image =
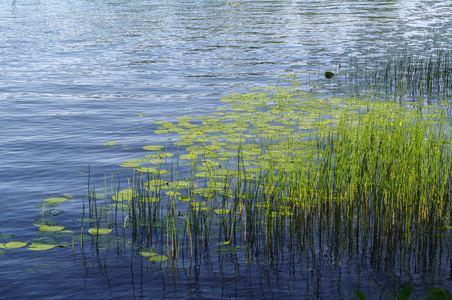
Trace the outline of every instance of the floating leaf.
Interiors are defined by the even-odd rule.
[[[153,159],[149,160],[149,163],[154,164],[160,164],[165,162],[164,160],[160,159]]]
[[[188,140],[183,140],[185,141],[180,141],[173,143],[174,145],[179,146],[184,146],[193,145],[194,143],[194,141]]]
[[[63,196],[67,198],[72,199],[75,197],[70,194],[63,194]]]
[[[141,166],[139,163],[129,162],[125,162],[127,163],[123,163],[119,165],[120,167],[129,168],[133,168]]]
[[[157,255],[152,257],[148,260],[150,261],[157,262],[163,262],[168,260],[168,258],[166,256],[162,255]]]
[[[55,203],[47,203],[43,202],[45,203],[38,203],[34,204],[34,207],[39,208],[48,208],[55,207],[58,205]]]
[[[148,162],[148,159],[129,159],[131,160],[127,160],[126,163],[143,163]],[[157,158],[158,156],[158,154],[152,154],[155,155]]]
[[[151,251],[141,251],[138,253],[144,257],[152,257],[157,255],[158,254]]]
[[[108,146],[113,146],[117,144],[117,142],[106,142],[104,143],[103,144],[103,145]]]
[[[157,134],[166,134],[170,131],[167,130],[159,129],[157,130],[155,130],[154,133]]]
[[[88,230],[89,233],[93,235],[105,235],[109,234],[112,230],[113,229],[105,228],[92,228]]]
[[[69,230],[62,230],[57,232],[56,233],[55,231],[54,236],[59,238],[70,237],[76,234],[74,233],[76,232]]]
[[[167,195],[173,197],[180,195],[182,193],[175,191],[168,191],[164,193]]]
[[[159,151],[163,149],[165,147],[158,145],[148,145],[143,147],[144,150],[153,151]]]
[[[184,195],[179,197],[179,201],[190,201],[191,200],[189,196]]]
[[[237,252],[241,249],[237,247],[227,246],[229,247],[220,247],[213,250],[213,253],[220,255],[232,254]]]
[[[13,241],[14,242],[10,242],[6,244],[5,243],[5,247],[10,249],[21,248],[27,245],[29,243],[25,242],[21,242]]]
[[[155,173],[158,171],[154,168],[150,167],[140,167],[142,168],[138,168],[137,171],[145,173]]]
[[[146,197],[144,198],[140,198],[139,201],[147,203],[152,203],[161,201],[159,200],[161,199],[154,197]]]
[[[168,173],[168,171],[166,170],[160,169],[162,170],[160,170],[153,172],[157,175],[163,175]]]
[[[60,203],[68,200],[67,198],[61,197],[55,197],[53,198],[49,198],[45,200],[44,201],[51,204]]]
[[[175,181],[173,182],[172,182],[168,185],[170,186],[177,189],[183,189],[187,188],[191,185],[194,185],[194,183],[191,183],[187,181]]]
[[[116,209],[121,210],[128,210],[131,208],[127,205],[119,204],[117,204],[113,207]]]
[[[226,242],[220,242],[216,244],[220,246],[231,244],[230,243],[230,241],[224,241]]]
[[[15,236],[13,234],[0,233],[0,239],[11,239]]]
[[[43,225],[45,226],[40,226],[39,229],[41,231],[47,231],[54,232],[63,230],[66,227],[62,226],[55,226]]]
[[[76,220],[79,222],[83,222],[87,223],[96,222],[96,219],[87,217],[82,218]]]
[[[89,194],[89,197],[97,199],[103,199],[105,198],[105,194],[101,193],[91,193],[93,194]]]
[[[137,192],[135,190],[131,189],[124,189],[126,190],[122,190],[115,195],[112,196],[112,199],[116,201],[131,201],[133,198],[137,196]]]
[[[46,236],[44,237],[38,237],[31,240],[30,239],[30,243],[35,244],[40,244],[55,245],[59,244],[59,241],[53,238]]]
[[[76,242],[81,242],[90,241],[94,238],[91,235],[85,234],[82,235],[80,234],[73,236],[73,240]]]
[[[146,186],[158,186],[163,185],[168,183],[169,182],[161,179],[154,179],[156,180],[151,180],[145,183]]]
[[[57,224],[57,220],[50,218],[37,218],[39,219],[35,219],[32,223],[33,225],[38,226],[48,225],[52,226]]]
[[[55,245],[43,244],[31,244],[30,246],[29,244],[28,250],[35,251],[42,251],[51,249],[55,247]]]

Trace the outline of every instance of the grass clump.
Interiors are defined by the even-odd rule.
[[[334,274],[351,260],[357,266],[390,273],[409,274],[419,273],[433,281],[445,265],[450,267],[449,251],[451,219],[452,140],[449,127],[450,121],[443,105],[425,107],[421,98],[417,105],[404,106],[395,102],[370,101],[376,98],[370,93],[367,99],[314,96],[299,89],[300,83],[290,74],[287,87],[276,86],[244,94],[232,94],[221,99],[228,106],[209,116],[180,118],[179,123],[159,122],[159,130],[176,137],[173,145],[143,145],[143,157],[130,159],[119,166],[127,172],[127,186],[123,187],[117,175],[111,177],[110,193],[105,179],[103,195],[89,192],[88,203],[78,221],[80,236],[72,237],[72,248],[77,240],[83,253],[86,244],[90,242],[97,255],[103,250],[116,249],[118,254],[131,251],[148,264],[166,266],[168,270],[177,270],[181,265],[200,266],[206,255],[233,256],[249,265],[276,266],[293,264],[288,268],[315,269],[318,283],[322,267],[327,265]],[[64,227],[45,223],[44,215],[38,222],[40,229],[55,237]],[[49,198],[45,204],[61,205],[67,198]],[[315,284],[311,293],[318,293],[321,285]]]
[[[179,124],[165,123],[165,128],[180,128],[181,140],[191,142],[184,152],[179,148],[175,162],[178,168],[162,169],[172,157],[163,147],[152,146],[152,150],[166,155],[157,154],[149,161],[159,160],[160,170],[142,165],[128,189],[112,193],[112,201],[127,200],[127,205],[115,206],[115,212],[121,212],[126,221],[118,223],[133,228],[132,241],[138,243],[137,248],[145,249],[154,244],[157,235],[169,264],[177,262],[180,255],[190,253],[191,259],[203,253],[211,242],[217,243],[217,254],[231,253],[227,247],[234,247],[234,253],[244,248],[248,261],[263,260],[255,254],[265,255],[264,261],[280,261],[283,253],[293,252],[303,256],[313,247],[328,249],[328,255],[338,263],[355,256],[366,257],[367,262],[378,269],[393,270],[397,268],[427,272],[436,268],[439,263],[437,256],[442,251],[443,233],[450,228],[451,140],[444,112],[440,110],[412,109],[390,102],[377,102],[340,98],[321,99],[289,87],[275,87],[273,91],[233,94],[223,100],[230,104],[231,111],[219,110],[215,115],[199,118],[184,118]]]

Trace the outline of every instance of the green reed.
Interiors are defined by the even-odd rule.
[[[422,97],[428,104],[443,99],[450,99],[451,95],[452,79],[452,71],[451,67],[452,58],[450,50],[438,50],[432,53],[418,54],[406,50],[388,57],[382,62],[381,60],[369,58],[362,62],[351,60],[341,71],[344,76],[343,86],[341,88],[346,86],[357,95],[362,93],[369,94],[374,98],[383,100],[396,101],[400,103],[408,101],[415,101]]]
[[[358,258],[378,269],[392,272],[421,273],[433,277],[438,267],[448,260],[448,231],[451,227],[451,178],[452,174],[450,121],[445,106],[426,106],[417,90],[412,94],[419,97],[418,104],[402,105],[396,102],[371,101],[376,98],[372,91],[365,97],[330,97],[326,99],[301,90],[296,77],[290,74],[286,79],[279,78],[279,85],[244,94],[232,94],[221,99],[227,105],[209,116],[197,117],[185,116],[174,122],[159,122],[155,134],[178,137],[174,146],[148,145],[143,147],[143,157],[131,159],[121,165],[126,171],[126,180],[119,173],[111,176],[109,192],[104,177],[104,194],[100,196],[89,186],[88,204],[81,220],[80,244],[83,253],[89,242],[83,242],[88,235],[98,255],[101,250],[117,249],[118,256],[127,246],[138,251],[143,259],[174,270],[181,264],[199,265],[206,255],[236,255],[248,263],[258,263],[267,266],[297,261],[313,267],[318,277],[322,263],[326,259],[337,267],[352,258]],[[410,71],[401,81],[407,91],[420,87],[409,81],[425,82],[418,71]],[[435,61],[424,63],[424,67],[437,73],[449,56],[444,56],[438,66]],[[392,86],[377,80],[370,85],[375,92]],[[43,230],[58,230],[42,217]],[[407,62],[396,74],[407,74],[411,62]],[[447,87],[443,85],[442,98],[447,101]],[[47,202],[60,203],[62,198],[51,198]],[[448,82],[448,75],[441,75],[444,82]]]
[[[177,130],[185,142],[192,140],[194,145],[187,147],[188,153],[179,157],[177,164],[187,159],[189,168],[183,180],[167,181],[181,176],[173,169],[170,176],[160,168],[140,167],[140,178],[132,177],[126,190],[118,191],[113,198],[117,203],[127,200],[127,205],[115,205],[115,220],[118,225],[118,207],[127,212],[120,217],[132,228],[132,243],[137,243],[138,248],[159,248],[170,264],[176,264],[181,255],[197,262],[208,248],[220,254],[234,253],[244,248],[248,260],[260,259],[256,253],[264,253],[268,262],[279,262],[284,255],[321,252],[328,248],[335,261],[340,261],[342,256],[367,255],[376,267],[383,266],[389,269],[396,267],[426,271],[427,267],[432,266],[441,243],[439,233],[450,226],[450,138],[444,114],[440,111],[411,110],[393,103],[363,101],[354,99],[319,99],[292,89],[275,87],[276,93],[253,93],[246,95],[233,95],[228,99],[232,104],[232,114],[226,111],[202,119],[195,125],[185,119],[178,125],[164,123],[163,128]],[[168,157],[159,147],[147,146],[157,152],[152,159]],[[414,257],[415,264],[409,264]]]

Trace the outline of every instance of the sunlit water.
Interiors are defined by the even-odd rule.
[[[452,11],[446,1],[174,1],[117,1],[93,0],[57,1],[53,0],[25,1],[0,1],[0,187],[1,193],[0,232],[14,234],[16,241],[33,238],[37,228],[30,223],[40,216],[41,209],[32,206],[51,196],[67,193],[77,196],[65,206],[67,216],[79,216],[82,198],[87,192],[89,167],[91,184],[103,187],[104,175],[118,169],[117,165],[134,156],[142,156],[142,145],[164,143],[165,138],[152,133],[157,126],[151,122],[159,120],[175,120],[177,116],[210,114],[220,106],[219,98],[233,92],[245,92],[252,88],[275,84],[277,74],[299,73],[303,81],[314,80],[318,70],[330,70],[353,59],[363,60],[367,57],[382,57],[406,49],[421,53],[435,49],[447,49],[450,44]],[[15,295],[50,299],[90,297],[130,298],[134,297],[213,298],[241,297],[246,298],[295,298],[306,293],[306,283],[300,274],[282,274],[274,270],[262,270],[262,274],[246,274],[246,267],[238,271],[228,263],[224,270],[206,269],[199,277],[183,268],[174,283],[157,271],[143,271],[136,265],[132,269],[129,260],[119,261],[107,270],[92,257],[84,265],[77,250],[70,247],[32,254],[24,249],[7,249],[4,257],[0,259],[0,294],[7,299]],[[346,287],[328,286],[335,297],[347,297],[349,291]],[[119,144],[112,147],[102,146],[107,141],[115,141]],[[358,289],[355,277],[351,282],[351,289]],[[76,227],[72,219],[66,225]],[[349,270],[351,278],[357,270]],[[324,290],[323,298],[330,293]]]

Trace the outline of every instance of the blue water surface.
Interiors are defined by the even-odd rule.
[[[165,137],[153,134],[156,120],[174,121],[181,116],[208,115],[223,105],[218,99],[233,92],[246,92],[250,89],[275,84],[277,74],[299,73],[303,83],[313,80],[318,74],[354,59],[363,61],[368,57],[378,57],[384,60],[387,55],[406,49],[424,53],[433,49],[448,49],[450,44],[452,12],[447,1],[329,1],[278,0],[274,1],[174,0],[8,0],[0,2],[0,114],[0,233],[14,234],[14,240],[27,241],[35,236],[36,228],[31,222],[40,216],[42,209],[33,206],[47,198],[67,193],[74,196],[65,207],[65,215],[79,217],[88,184],[104,187],[104,174],[112,174],[126,159],[143,157],[143,145],[165,143]],[[197,277],[183,269],[175,284],[162,277],[160,272],[147,271],[143,276],[139,264],[131,268],[127,259],[108,270],[93,257],[82,258],[79,250],[70,247],[35,253],[21,249],[5,249],[6,255],[0,259],[0,296],[6,300],[18,295],[24,298],[67,299],[88,298],[229,298],[297,298],[305,287],[298,288],[297,279],[271,274],[266,277],[238,274],[232,269],[222,275],[224,287],[217,283],[218,270]],[[116,146],[103,146],[108,141],[118,142]],[[69,227],[77,222],[71,219],[65,224]]]

